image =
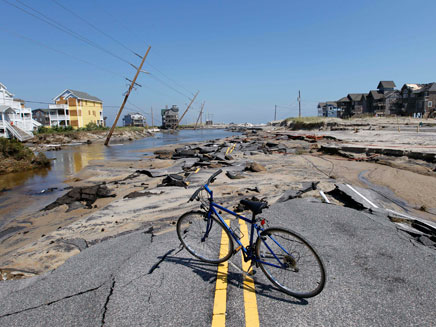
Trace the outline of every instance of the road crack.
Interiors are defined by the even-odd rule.
[[[48,306],[73,297],[82,295],[87,293],[96,291],[102,287],[105,283],[102,284],[96,287],[70,295],[66,296],[62,298],[45,303],[39,305],[14,312],[5,314],[0,316],[0,318],[3,318],[9,316],[18,314],[32,310],[37,309],[44,306]]]
[[[105,322],[106,314],[108,309],[108,305],[111,297],[113,293],[115,285],[116,282],[114,277],[112,277],[112,282],[110,290],[105,302],[104,306],[103,307],[103,311],[101,323],[101,326],[104,326]]]

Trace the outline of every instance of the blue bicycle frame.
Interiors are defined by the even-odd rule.
[[[270,266],[278,268],[285,268],[286,266],[278,257],[269,246],[262,237],[261,234],[264,230],[261,226],[258,225],[254,219],[255,216],[253,214],[253,219],[249,219],[230,210],[218,204],[213,201],[213,192],[206,183],[204,186],[204,190],[206,190],[210,196],[209,199],[210,204],[207,216],[207,225],[205,234],[203,237],[202,241],[207,238],[212,226],[213,220],[211,217],[214,213],[224,227],[229,231],[231,235],[238,245],[238,249],[242,249],[244,256],[244,261],[253,260],[259,263]],[[251,224],[249,247],[250,251],[245,248],[231,228],[226,224],[224,220],[217,211],[216,208],[230,214]],[[256,230],[257,234],[273,256],[278,261],[279,265],[274,264],[260,260],[255,254],[252,246],[253,244],[253,238],[254,230]],[[290,255],[273,237],[269,235],[269,238],[278,246],[288,255]]]

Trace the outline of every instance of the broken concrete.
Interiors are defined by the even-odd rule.
[[[76,187],[72,189],[66,194],[59,198],[54,202],[50,204],[41,210],[51,210],[57,207],[62,205],[66,205],[71,206],[75,208],[77,207],[77,202],[84,202],[88,208],[99,198],[111,197],[115,197],[111,190],[109,190],[107,186],[103,184],[98,185],[82,187]]]

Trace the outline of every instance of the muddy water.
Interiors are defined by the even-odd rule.
[[[39,210],[66,192],[64,181],[84,168],[93,160],[99,159],[110,160],[136,160],[142,158],[145,153],[141,150],[165,145],[199,141],[204,141],[226,137],[236,134],[225,130],[182,130],[173,134],[165,133],[158,133],[153,137],[123,143],[115,142],[108,147],[100,143],[64,147],[61,151],[47,152],[47,157],[53,160],[51,168],[35,171],[28,171],[0,176],[0,197],[0,231],[2,226],[18,216]]]

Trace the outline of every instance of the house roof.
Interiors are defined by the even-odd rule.
[[[392,81],[380,81],[377,87],[378,89],[383,88],[395,88],[396,86],[394,82]]]
[[[7,88],[4,84],[0,82],[0,88],[3,88],[8,95],[12,97],[13,95],[12,93],[7,90]]]
[[[337,102],[333,101],[327,101],[326,104],[329,105],[337,106]]]
[[[338,100],[336,101],[338,102],[349,102],[350,101],[348,97],[347,96],[342,98]]]
[[[175,114],[179,112],[179,109],[177,108],[171,108],[167,109],[161,109],[161,115],[168,114]]]
[[[422,86],[421,84],[409,83],[403,85],[402,89],[406,88],[412,90],[412,91],[419,90]]]
[[[323,102],[319,102],[321,103],[318,103],[318,107],[322,107],[327,103]]]
[[[368,95],[369,96],[371,95],[372,96],[374,100],[379,100],[384,98],[384,94],[379,92],[378,90],[371,90]]]
[[[81,100],[87,100],[91,101],[98,102],[102,103],[102,100],[85,92],[81,91],[74,90],[70,89],[67,89],[64,91],[59,95],[52,100],[56,100],[66,93],[68,93],[72,95],[74,97]]]
[[[15,110],[9,106],[5,105],[0,105],[0,113],[1,113],[5,112],[9,109],[14,112],[15,112]]]
[[[366,94],[360,93],[355,93],[353,94],[348,94],[349,99],[351,99],[353,101],[361,101],[362,99],[362,97],[366,97]]]
[[[429,91],[436,92],[436,83],[432,82],[434,83],[430,83],[431,85],[429,89]]]

